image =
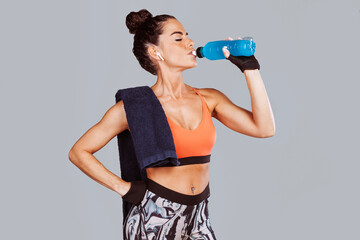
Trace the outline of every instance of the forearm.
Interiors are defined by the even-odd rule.
[[[251,103],[253,118],[255,123],[262,135],[266,136],[270,136],[274,135],[275,131],[275,123],[273,114],[269,99],[262,79],[259,70],[255,69],[256,70],[245,70],[244,73],[247,83],[251,98]]]
[[[123,180],[119,177],[104,167],[104,165],[94,157],[91,153],[81,150],[72,150],[69,155],[69,159],[83,172],[88,176],[97,182],[110,189],[118,193],[122,196],[127,192],[130,187],[129,183]]]

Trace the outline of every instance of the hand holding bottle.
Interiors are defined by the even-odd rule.
[[[245,71],[243,70],[258,69],[260,70],[260,66],[257,60],[254,55],[248,57],[246,56],[235,56],[231,55],[229,51],[228,51],[225,46],[222,50],[226,59],[230,61],[234,64],[243,72]],[[229,38],[224,40],[234,40],[230,37],[227,37]],[[243,39],[240,37],[238,37],[239,40]]]
[[[226,47],[225,47],[222,49],[225,57],[228,58],[230,56],[230,52],[228,51]],[[226,38],[228,39],[223,39],[226,40],[234,40],[230,37]],[[237,38],[240,40],[243,38],[239,37]]]

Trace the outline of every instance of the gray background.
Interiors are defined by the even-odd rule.
[[[174,15],[182,23],[197,47],[202,46],[209,41],[241,36],[253,36],[257,45],[256,56],[261,66],[261,72],[272,106],[276,122],[276,136],[265,139],[252,138],[232,131],[213,118],[217,131],[217,141],[213,149],[210,171],[211,198],[209,207],[211,222],[218,239],[279,240],[359,239],[360,212],[358,139],[360,115],[358,108],[360,37],[360,0],[324,1],[285,0],[219,1],[112,1],[35,0],[31,1],[0,1],[1,43],[0,47],[1,169],[0,239],[15,239],[122,239],[122,219],[121,196],[92,180],[68,160],[68,152],[77,139],[101,119],[103,115],[115,102],[115,92],[121,88],[155,84],[156,77],[142,69],[132,52],[133,37],[125,26],[125,17],[129,12],[147,8],[153,15],[166,14]],[[184,72],[185,83],[198,88],[212,87],[221,90],[237,105],[251,110],[250,97],[244,75],[228,61],[212,61],[199,58],[197,67]],[[120,176],[116,137],[94,155],[111,171]]]

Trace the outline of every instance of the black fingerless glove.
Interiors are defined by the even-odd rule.
[[[258,69],[260,70],[260,66],[257,60],[254,55],[248,57],[246,56],[234,56],[230,54],[230,55],[227,59],[237,66],[243,72],[245,71],[243,70]]]
[[[126,194],[122,196],[123,200],[132,203],[136,205],[139,205],[141,202],[145,194],[146,190],[146,185],[145,181],[139,180],[141,181],[131,181],[131,186],[129,190]]]

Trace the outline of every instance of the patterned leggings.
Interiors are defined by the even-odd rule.
[[[196,239],[216,240],[214,232],[211,227],[210,222],[208,208],[208,203],[210,195],[209,184],[202,193],[195,195],[188,195],[177,192],[167,188],[147,178],[147,188],[144,197],[139,205],[133,204],[124,222],[123,231],[124,240],[185,240]]]

